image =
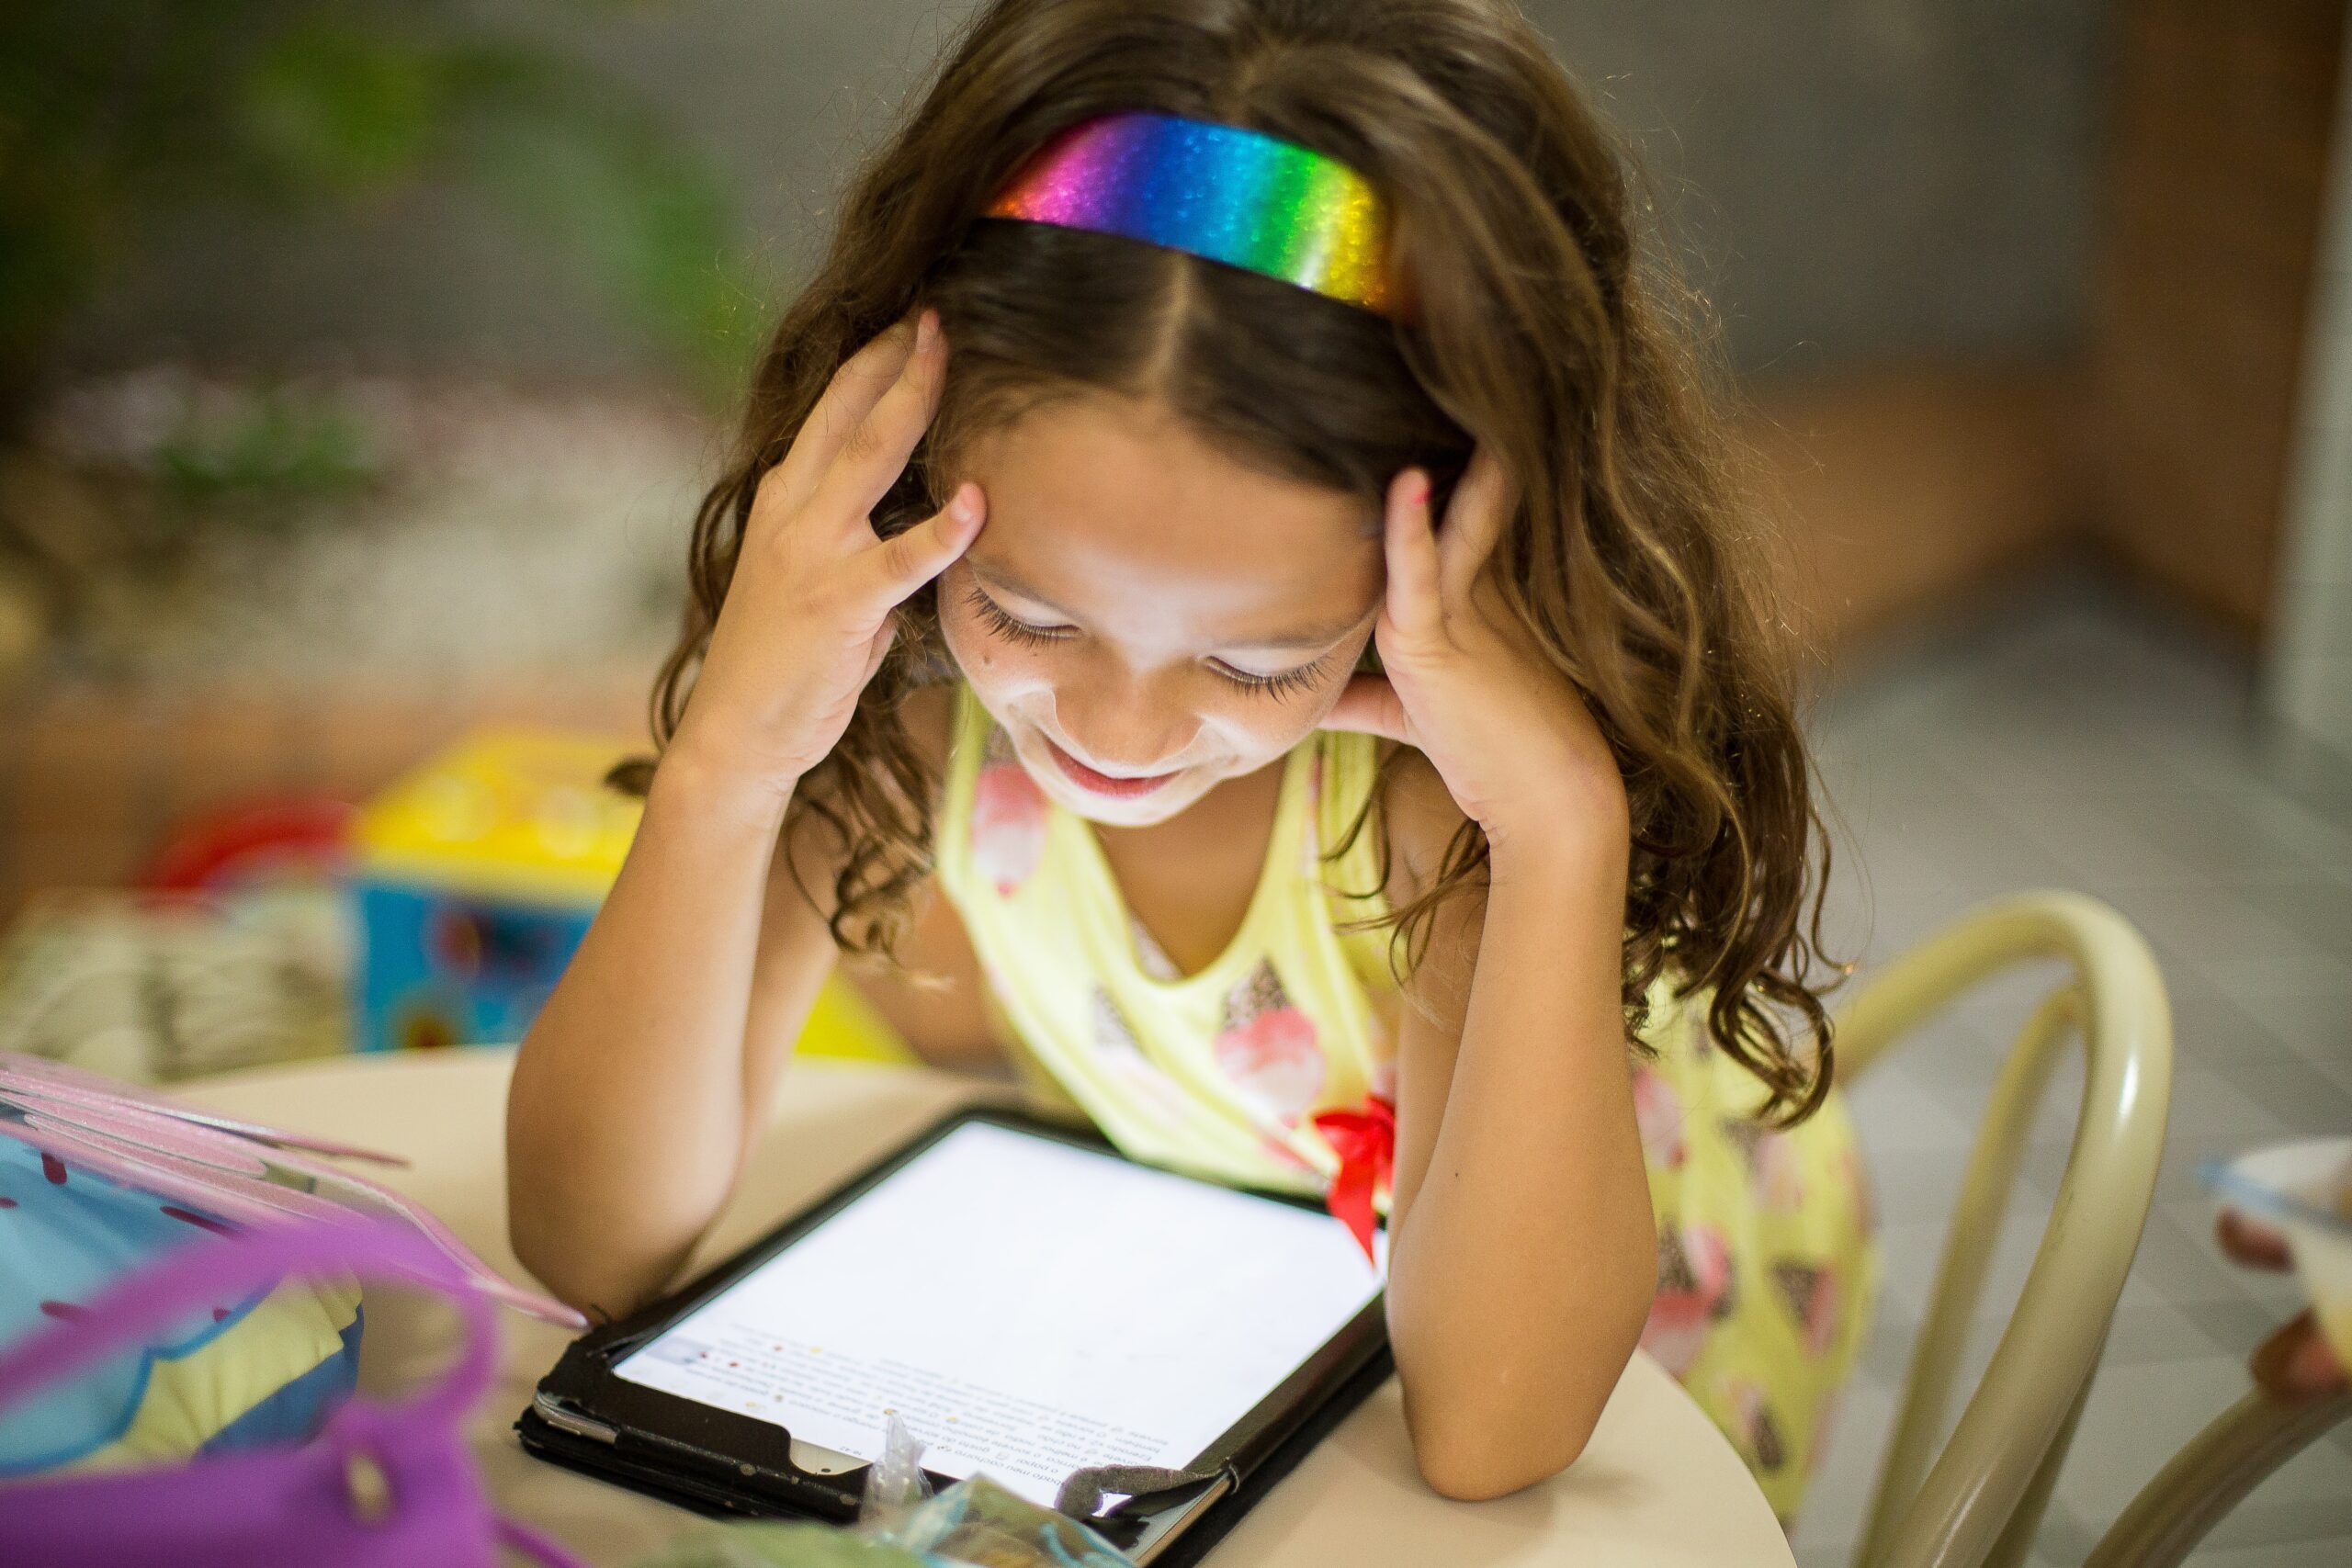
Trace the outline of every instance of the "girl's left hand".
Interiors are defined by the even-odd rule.
[[[1385,674],[1356,674],[1324,721],[1323,728],[1374,733],[1413,745],[1433,764],[1460,810],[1480,825],[1498,860],[1578,836],[1577,830],[1600,824],[1622,850],[1627,812],[1623,785],[1612,753],[1575,686],[1546,661],[1485,569],[1517,500],[1515,485],[1483,446],[1476,450],[1447,507],[1442,528],[1432,530],[1428,474],[1416,467],[1402,470],[1389,484],[1385,522],[1385,592],[1374,635]]]

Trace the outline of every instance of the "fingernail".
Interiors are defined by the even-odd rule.
[[[958,523],[967,525],[975,519],[978,513],[977,499],[971,486],[960,486],[951,501],[949,508],[950,513]]]
[[[1408,482],[1405,499],[1408,506],[1419,507],[1426,504],[1430,497],[1430,488],[1428,477],[1418,473]]]
[[[934,310],[926,308],[919,318],[916,335],[915,351],[918,355],[923,353],[930,348],[937,334],[937,318]]]

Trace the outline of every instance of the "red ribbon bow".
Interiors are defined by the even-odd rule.
[[[1368,1260],[1374,1260],[1374,1192],[1390,1189],[1393,1175],[1396,1125],[1394,1102],[1375,1094],[1368,1094],[1361,1108],[1329,1110],[1315,1113],[1310,1122],[1339,1158],[1340,1164],[1328,1191],[1327,1205],[1330,1213],[1344,1224],[1362,1247]]]

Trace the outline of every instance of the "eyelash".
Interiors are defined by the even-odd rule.
[[[976,585],[967,584],[966,594],[967,602],[984,620],[994,634],[1012,642],[1027,645],[1042,645],[1062,640],[1065,634],[1037,627],[1013,618]]]
[[[1319,659],[1308,664],[1270,676],[1261,676],[1235,671],[1220,666],[1213,667],[1223,679],[1242,689],[1281,700],[1316,684],[1323,673],[1325,660]]]
[[[1013,643],[1035,646],[1061,641],[1069,634],[1037,627],[1012,617],[975,584],[966,585],[966,601],[995,635]],[[1246,691],[1281,699],[1317,683],[1329,655],[1303,666],[1266,677],[1236,671],[1219,664],[1211,667],[1226,682]]]

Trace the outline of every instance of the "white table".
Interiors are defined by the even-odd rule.
[[[1394,1379],[1326,1439],[1213,1552],[1217,1568],[1281,1564],[1430,1565],[1576,1564],[1577,1568],[1792,1568],[1792,1558],[1770,1508],[1727,1442],[1655,1361],[1636,1354],[1582,1458],[1564,1475],[1500,1500],[1460,1505],[1430,1492],[1415,1470]],[[411,1168],[375,1175],[430,1206],[491,1265],[523,1278],[506,1240],[503,1120],[512,1050],[471,1048],[442,1053],[369,1055],[232,1075],[177,1087],[183,1098],[253,1120],[405,1156]],[[718,1258],[761,1234],[784,1214],[955,1105],[989,1095],[985,1086],[933,1072],[806,1061],[791,1067],[775,1118],[702,1256]],[[474,1420],[473,1445],[499,1506],[558,1537],[594,1563],[625,1565],[700,1522],[696,1515],[528,1458],[510,1427],[568,1339],[560,1328],[507,1314],[501,1382]]]

